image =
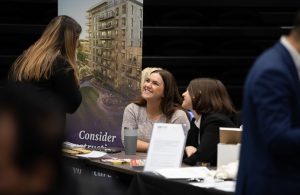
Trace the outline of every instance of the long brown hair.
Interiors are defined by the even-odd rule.
[[[197,114],[206,113],[222,113],[230,115],[237,113],[231,101],[228,93],[225,87],[221,81],[216,79],[206,78],[198,78],[193,80],[189,83],[189,84],[187,89],[191,97],[192,101],[193,110],[195,110]]]
[[[164,93],[163,91],[164,96],[161,101],[160,107],[163,114],[166,116],[167,120],[170,120],[173,114],[177,109],[181,109],[182,99],[182,98],[179,93],[175,78],[174,77],[169,71],[161,69],[162,70],[156,70],[150,73],[152,74],[157,73],[161,76],[164,83]],[[134,103],[140,106],[146,106],[147,104],[146,100],[141,97],[139,97]]]
[[[78,82],[78,76],[76,64],[76,51],[77,43],[79,36],[81,32],[81,26],[72,18],[68,16],[63,15],[53,18],[47,26],[42,35],[38,40],[19,56],[12,66],[10,74],[11,78],[18,81],[27,80],[39,80],[43,78],[47,79],[51,76],[53,63],[59,55],[60,56],[64,57],[72,67],[74,69],[75,77]]]

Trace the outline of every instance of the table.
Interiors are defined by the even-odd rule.
[[[149,173],[140,173],[136,175],[132,181],[130,186],[127,192],[127,195],[136,195],[134,194],[143,195],[183,195],[181,194],[190,195],[233,195],[234,193],[222,191],[211,188],[202,188],[194,186],[189,184],[184,180],[172,180],[166,179],[160,176],[158,176],[152,173],[148,172]]]
[[[103,162],[99,159],[89,159],[89,162],[94,165],[98,166],[105,169],[131,175],[134,175],[138,173],[143,171],[143,167],[135,167],[137,168],[132,167],[128,164],[120,165],[114,165],[108,162]],[[121,153],[108,154],[109,156],[121,159],[146,159],[147,154],[145,153],[141,153],[137,152],[136,155],[125,155],[124,151],[120,152]]]
[[[184,194],[189,195],[232,195],[233,193],[218,190],[211,188],[209,189],[197,187],[189,184],[184,180],[169,180],[149,172],[145,172],[141,169],[136,169],[131,167],[127,164],[121,165],[114,165],[108,162],[103,162],[98,159],[80,159],[76,157],[68,157],[69,164],[67,165],[71,166],[71,171],[86,186],[95,186],[98,188],[95,192],[99,189],[99,194],[110,194],[145,195],[153,195],[151,194],[160,195],[180,195]],[[109,154],[109,156],[121,159],[129,158],[132,159],[146,159],[146,153],[138,153],[135,155],[125,155],[123,151],[122,153]]]
[[[132,180],[136,174],[143,171],[142,169],[138,169],[132,168],[127,164],[123,165],[114,165],[108,162],[103,162],[98,159],[87,159],[79,158],[75,156],[64,155],[64,166],[66,170],[77,182],[80,187],[79,188],[81,192],[78,194],[83,194],[96,195],[100,194],[113,195],[123,195],[127,192],[128,188]],[[118,158],[122,159],[126,158],[137,159],[145,159],[147,154],[145,153],[138,153],[135,155],[125,155],[123,151],[120,153],[108,154],[109,156]]]

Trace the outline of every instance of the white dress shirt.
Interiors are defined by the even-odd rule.
[[[198,143],[199,145],[200,143],[200,126],[201,120],[201,116],[196,120],[195,119],[194,123],[199,129]]]
[[[296,67],[298,74],[300,80],[300,55],[298,51],[291,45],[285,36],[282,36],[280,40],[281,44],[283,44],[283,46],[287,49],[291,56]]]

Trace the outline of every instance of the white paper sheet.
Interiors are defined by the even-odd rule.
[[[212,178],[206,178],[203,182],[192,183],[190,184],[198,187],[207,188],[213,188],[224,191],[231,192],[235,192],[236,181],[216,181]]]
[[[197,178],[205,178],[208,176],[209,172],[209,170],[205,167],[185,167],[183,168],[168,168],[156,170],[156,172],[165,177],[169,179],[180,179]]]
[[[75,156],[77,156],[83,158],[99,158],[105,156],[107,153],[99,151],[93,151],[87,154],[79,154]]]
[[[181,124],[175,124],[155,123],[153,129],[149,147],[147,155],[146,165],[145,166],[144,171],[152,171],[163,168],[177,168],[181,166],[182,159],[184,146],[185,142],[185,136],[183,128]]]
[[[79,148],[84,148],[84,145],[75,144],[67,141],[66,141],[64,142],[63,143],[63,147],[68,149]]]

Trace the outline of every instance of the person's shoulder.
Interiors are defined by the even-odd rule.
[[[134,103],[131,103],[127,105],[125,109],[125,110],[138,111],[139,109],[143,109],[143,107],[138,105]]]
[[[172,117],[175,117],[184,116],[188,117],[187,112],[186,112],[183,110],[178,108],[178,109],[175,110]]]
[[[286,63],[286,59],[288,56],[289,55],[287,51],[285,51],[284,46],[279,43],[276,43],[276,44],[262,53],[256,60],[252,68],[254,71],[258,71],[260,73],[267,71],[275,71],[277,70],[282,71],[283,65],[284,64]]]
[[[274,86],[274,82],[279,82],[288,84],[289,80],[293,78],[292,76],[291,78],[291,73],[289,70],[289,63],[284,61],[284,60],[279,57],[275,55],[272,57],[266,58],[262,58],[255,63],[251,70],[250,70],[245,83],[245,87],[248,88],[252,88],[250,89],[254,90],[258,89],[254,86],[263,85],[261,84],[263,81],[264,85],[268,84],[268,87],[279,87],[275,85]]]
[[[67,64],[68,63],[66,58],[61,55],[59,55],[55,58],[54,63],[59,64]]]
[[[226,114],[217,112],[218,113],[209,113],[205,114],[206,116],[206,118],[226,118],[230,117]]]
[[[270,59],[269,57],[272,56],[278,56],[278,55],[283,48],[285,48],[280,44],[282,43],[276,42],[275,44],[267,49],[259,55],[258,59],[262,59],[266,57]]]
[[[69,63],[66,58],[60,55],[58,56],[57,56],[53,63],[54,63],[53,65],[54,71],[65,70],[71,70],[72,68],[70,64]]]
[[[208,113],[210,114],[205,114],[205,121],[210,122],[219,122],[232,123],[233,125],[233,121],[231,120],[231,116],[227,115],[223,113]]]

